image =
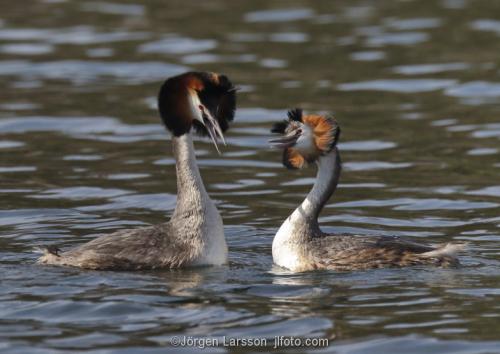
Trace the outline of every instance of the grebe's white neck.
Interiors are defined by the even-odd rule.
[[[341,162],[340,155],[336,147],[327,154],[320,156],[317,161],[318,169],[315,182],[311,190],[305,199],[285,221],[278,232],[277,236],[296,239],[298,241],[304,237],[310,237],[320,233],[318,222],[318,217],[325,204],[334,192],[338,183],[341,171]]]
[[[339,153],[336,147],[326,155],[320,156],[317,162],[318,170],[315,182],[312,189],[299,207],[294,212],[291,216],[292,221],[297,222],[304,222],[309,223],[313,222],[317,223],[318,216],[326,203],[336,189],[340,175],[341,169],[341,162]]]
[[[225,240],[222,220],[215,205],[207,193],[196,162],[196,158],[191,133],[187,133],[178,137],[173,137],[173,150],[176,161],[177,187],[177,198],[176,207],[170,222],[175,236],[188,247],[199,250],[199,254],[192,264],[199,265],[219,265],[227,262],[227,245]]]
[[[192,139],[192,135],[190,132],[177,137],[174,136],[172,140],[173,146],[173,151],[176,162],[177,190],[177,201],[175,211],[173,217],[179,217],[186,212],[191,213],[196,210],[200,213],[200,209],[206,204],[213,204],[207,193],[197,165],[195,152]]]

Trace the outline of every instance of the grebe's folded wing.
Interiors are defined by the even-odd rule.
[[[57,255],[47,255],[40,260],[43,263],[76,266],[89,269],[118,269],[123,270],[165,268],[175,268],[190,262],[196,255],[196,250],[179,241],[179,237],[171,237],[172,230],[169,223],[159,225],[134,229],[121,230],[111,234],[101,236],[89,242]]]
[[[307,252],[314,268],[321,269],[348,270],[365,269],[398,266],[404,266],[422,264],[454,265],[459,264],[457,260],[452,254],[438,253],[434,253],[441,248],[432,247],[424,244],[419,244],[396,237],[380,236],[382,237],[371,237],[348,235],[326,235],[328,236],[314,238],[310,243]]]
[[[411,241],[395,236],[382,236],[376,238],[375,248],[376,247],[392,249],[397,249],[403,251],[411,252],[416,253],[423,253],[431,251],[435,249],[434,247],[422,243],[418,243]]]

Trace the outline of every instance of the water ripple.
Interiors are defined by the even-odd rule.
[[[186,71],[185,67],[179,65],[169,64],[162,62],[114,62],[94,61],[68,60],[44,62],[32,62],[31,61],[0,61],[0,75],[7,76],[17,76],[27,80],[42,79],[63,80],[67,80],[75,84],[85,84],[108,77],[112,77],[119,80],[122,84],[137,84],[149,82],[156,82],[167,76],[174,75]]]
[[[384,19],[384,24],[389,27],[399,30],[412,30],[425,29],[436,28],[442,25],[443,21],[439,18],[412,18],[406,19],[390,18],[385,20]]]
[[[429,39],[429,35],[427,33],[417,32],[405,32],[403,33],[384,33],[376,35],[370,36],[366,41],[366,45],[377,47],[381,46],[394,45],[403,45],[407,46],[414,45],[425,42]]]
[[[493,155],[497,154],[499,150],[495,148],[475,148],[477,149],[472,149],[467,152],[468,155],[472,156],[476,156]]]
[[[466,63],[438,63],[434,64],[423,64],[396,66],[392,71],[399,74],[412,75],[431,74],[449,71],[458,71],[467,69],[471,66]]]
[[[393,210],[469,210],[491,208],[496,208],[500,205],[496,203],[486,202],[473,202],[465,200],[451,200],[431,198],[427,199],[407,198],[396,198],[398,199],[377,200],[373,199],[367,200],[359,200],[347,202],[336,203],[332,206],[340,208],[376,207],[387,206],[394,206]]]
[[[500,35],[500,21],[498,20],[486,19],[480,19],[474,21],[470,23],[471,28],[476,30],[483,31],[488,31],[496,33],[498,35]]]
[[[486,99],[496,98],[500,97],[500,83],[495,83],[483,81],[474,81],[457,85],[452,87],[448,87],[445,91],[446,94],[453,97],[465,98]],[[478,104],[485,101],[483,100],[478,101]]]
[[[394,143],[386,141],[372,140],[367,140],[363,141],[351,141],[344,143],[340,143],[338,147],[342,150],[351,151],[371,151],[384,150],[394,148],[398,145]]]
[[[378,80],[339,84],[338,89],[342,91],[360,91],[365,90],[384,91],[400,93],[411,93],[426,92],[449,88],[454,86],[456,84],[456,80],[444,79],[382,79]]]
[[[140,124],[130,125],[122,123],[117,118],[103,117],[95,117],[91,118],[85,117],[36,117],[21,117],[4,119],[0,119],[0,131],[3,133],[15,133],[20,134],[30,132],[58,132],[71,135],[76,134],[108,133],[111,132],[118,135],[143,135],[151,133],[157,133],[161,126],[158,124]]]
[[[105,14],[121,15],[136,16],[143,16],[145,11],[144,6],[135,4],[124,4],[105,2],[94,2],[90,1],[85,3],[81,7],[84,11],[88,11],[97,12]]]
[[[16,44],[0,45],[0,53],[8,54],[21,55],[42,55],[50,53],[54,51],[54,46],[46,44],[28,43],[21,44]]]
[[[361,52],[357,52],[351,53],[351,55],[350,56],[352,60],[361,61],[373,61],[382,60],[386,58],[386,54],[384,52],[380,51],[359,51]]]
[[[8,140],[0,140],[0,149],[9,149],[21,147],[25,145],[23,142]]]
[[[76,26],[67,28],[51,29],[23,28],[8,28],[0,29],[0,40],[20,41],[29,40],[34,40],[45,41],[52,44],[61,44],[84,45],[126,41],[133,41],[142,40],[147,38],[151,35],[146,32],[131,32],[125,31],[103,32],[97,32],[93,27],[87,26]]]
[[[0,173],[8,173],[27,172],[32,172],[37,170],[38,169],[34,166],[22,166],[16,165],[18,166],[12,166],[8,167],[4,166],[5,167],[0,166]]]
[[[108,188],[92,187],[68,187],[66,188],[62,188],[50,189],[36,195],[31,196],[31,198],[42,199],[57,199],[80,200],[95,199],[116,197],[121,195],[131,193],[125,190]]]
[[[144,209],[163,212],[175,209],[176,195],[164,193],[157,193],[155,194],[139,194],[127,195],[109,198],[111,202],[109,203],[99,205],[83,206],[76,209],[87,212],[90,211],[102,211],[128,209]]]
[[[285,8],[283,9],[265,10],[246,13],[243,19],[247,22],[284,22],[302,20],[309,19],[314,16],[314,11],[310,9],[306,8]]]
[[[353,171],[369,171],[378,170],[393,169],[397,169],[408,168],[414,165],[411,163],[396,163],[380,161],[368,161],[364,162],[348,162],[343,164],[346,170]]]
[[[19,353],[87,352],[154,353],[248,351],[244,348],[174,348],[168,344],[174,335],[213,336],[289,336],[333,338],[328,348],[301,348],[297,351],[380,354],[396,352],[465,354],[498,351],[500,224],[500,185],[497,181],[500,126],[498,115],[498,38],[500,27],[493,2],[468,0],[400,1],[396,6],[366,1],[354,3],[286,2],[271,0],[257,4],[224,0],[175,4],[110,0],[39,0],[24,6],[0,0],[0,202],[0,351]],[[224,220],[230,263],[221,267],[131,272],[105,272],[36,265],[36,248],[52,244],[68,250],[104,233],[167,222],[176,202],[173,158],[168,136],[157,117],[156,92],[163,79],[188,70],[211,70],[227,73],[238,87],[238,109],[220,157],[207,138],[194,138],[203,179]],[[329,201],[320,219],[325,232],[364,235],[394,235],[429,244],[468,240],[470,249],[459,256],[462,267],[445,268],[421,266],[353,272],[320,271],[294,274],[272,264],[272,240],[279,227],[314,184],[315,167],[291,172],[282,167],[282,151],[268,149],[271,124],[287,118],[286,109],[299,106],[307,112],[334,113],[342,123],[341,151],[345,151],[345,168],[337,194]]]
[[[170,38],[167,38],[152,42],[141,44],[138,49],[140,53],[151,53],[174,54],[184,54],[202,52],[216,48],[217,44],[216,40],[204,39],[205,40],[180,37],[174,37]]]
[[[465,194],[472,195],[489,196],[500,197],[500,185],[498,186],[491,186],[480,189],[465,192]]]

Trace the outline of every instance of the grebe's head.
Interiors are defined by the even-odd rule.
[[[302,168],[306,162],[311,163],[317,160],[320,156],[328,153],[335,148],[339,138],[340,129],[335,119],[326,117],[321,115],[304,115],[301,109],[297,108],[288,112],[288,119],[274,125],[271,132],[284,135],[278,139],[269,140],[273,147],[284,148],[283,157],[283,163],[287,168],[294,169]]]
[[[181,75],[167,79],[161,87],[158,98],[159,111],[163,122],[174,136],[180,136],[189,132],[193,127],[198,134],[209,135],[218,151],[217,143],[219,139],[225,144],[223,133],[229,126],[229,122],[233,120],[236,107],[236,89],[228,78],[224,75],[207,72],[188,72]]]

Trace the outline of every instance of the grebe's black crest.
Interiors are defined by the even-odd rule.
[[[226,131],[234,117],[236,106],[236,89],[227,76],[208,72],[189,72],[167,79],[161,87],[158,98],[158,106],[163,123],[176,137],[189,132],[192,126],[198,134],[210,136],[213,140],[217,138],[223,139],[222,132]]]
[[[302,122],[302,118],[303,110],[300,108],[295,108],[293,109],[288,111],[287,115],[290,121],[298,121]]]
[[[273,126],[271,130],[272,133],[284,134],[289,122],[288,120],[284,120],[273,124]]]
[[[229,124],[234,118],[236,107],[236,89],[228,78],[228,76],[202,72],[197,74],[204,78],[205,88],[198,92],[201,101],[210,111],[217,120],[222,131],[224,132],[229,128]],[[204,125],[196,121],[194,122],[194,127],[197,133],[204,136],[210,135],[209,133]]]
[[[288,119],[286,119],[280,122],[275,123],[272,128],[271,131],[273,133],[284,134],[288,126],[291,121],[295,121],[302,122],[302,109],[298,108],[294,108],[296,109],[289,110],[287,113]]]
[[[315,161],[318,157],[331,151],[336,145],[339,139],[340,132],[340,128],[337,122],[334,118],[327,117],[320,115],[304,115],[302,109],[296,108],[288,112],[288,119],[274,124],[271,130],[272,133],[282,134],[284,136],[270,141],[275,147],[283,148],[283,163],[285,167],[292,169],[302,168],[306,162],[310,163]]]

